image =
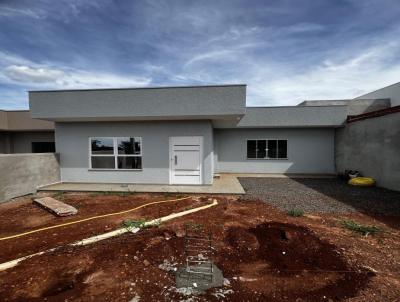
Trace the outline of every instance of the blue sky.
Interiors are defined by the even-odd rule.
[[[294,105],[306,99],[323,99],[350,98],[381,87],[400,81],[400,4],[398,0],[291,0],[264,1],[246,0],[181,1],[85,0],[0,0],[0,109],[28,109],[27,90],[115,87],[140,87],[144,86],[243,83],[248,85],[247,105]]]

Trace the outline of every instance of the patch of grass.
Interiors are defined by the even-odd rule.
[[[382,231],[379,227],[370,225],[366,225],[360,224],[352,220],[345,220],[341,222],[345,228],[357,233],[359,233],[365,236],[369,235],[370,234],[374,234],[378,233]]]
[[[129,228],[129,229],[134,228],[138,228],[140,229],[146,228],[150,227],[146,225],[146,222],[149,221],[145,219],[133,220],[128,220],[130,219],[123,221],[123,225],[125,228]]]
[[[93,192],[89,194],[89,197],[96,197],[104,195],[102,193],[102,192]]]
[[[290,216],[295,217],[300,217],[304,216],[304,211],[300,209],[293,209],[289,211],[286,213]]]
[[[65,192],[63,191],[60,191],[56,192],[56,193],[52,195],[52,198],[60,200],[63,200],[65,196],[64,195]]]

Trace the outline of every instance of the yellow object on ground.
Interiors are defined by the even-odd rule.
[[[371,186],[375,185],[375,181],[373,178],[367,177],[357,177],[350,179],[348,182],[348,184],[356,186]]]
[[[151,202],[134,208],[123,211],[112,213],[100,215],[95,216],[86,218],[57,225],[55,225],[34,230],[23,233],[5,237],[0,238],[0,241],[7,240],[11,239],[25,236],[30,234],[61,227],[80,223],[92,220],[123,214],[138,210],[139,209],[152,205],[164,203],[185,200],[190,198],[192,197],[184,197],[182,198],[174,199]]]

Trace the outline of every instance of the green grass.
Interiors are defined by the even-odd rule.
[[[64,197],[64,191],[60,191],[56,192],[56,193],[52,195],[52,198],[60,200],[64,199],[65,195]]]
[[[132,220],[128,219],[128,220],[123,221],[122,226],[129,229],[136,228],[143,229],[153,227],[159,227],[162,223],[161,219],[159,219],[155,220],[154,224],[148,225],[145,224],[150,221],[146,219]]]
[[[345,220],[341,222],[345,228],[357,233],[361,234],[365,236],[369,235],[370,234],[374,234],[378,233],[382,231],[379,227],[371,225],[366,225],[360,224],[352,220]]]
[[[299,209],[293,209],[289,211],[286,213],[290,216],[295,217],[300,217],[304,216],[304,211]]]
[[[146,226],[147,219],[140,219],[138,220],[127,220],[123,221],[123,226],[126,228],[137,228],[141,229],[149,227],[150,226]]]

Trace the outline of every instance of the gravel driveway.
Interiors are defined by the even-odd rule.
[[[355,211],[359,211],[375,213],[394,216],[400,216],[400,192],[393,191],[372,187],[358,187],[350,186],[340,179],[318,179],[296,178],[239,178],[240,182],[247,193],[244,199],[260,199],[266,202],[274,205],[284,210],[300,209],[306,212],[342,213]]]

